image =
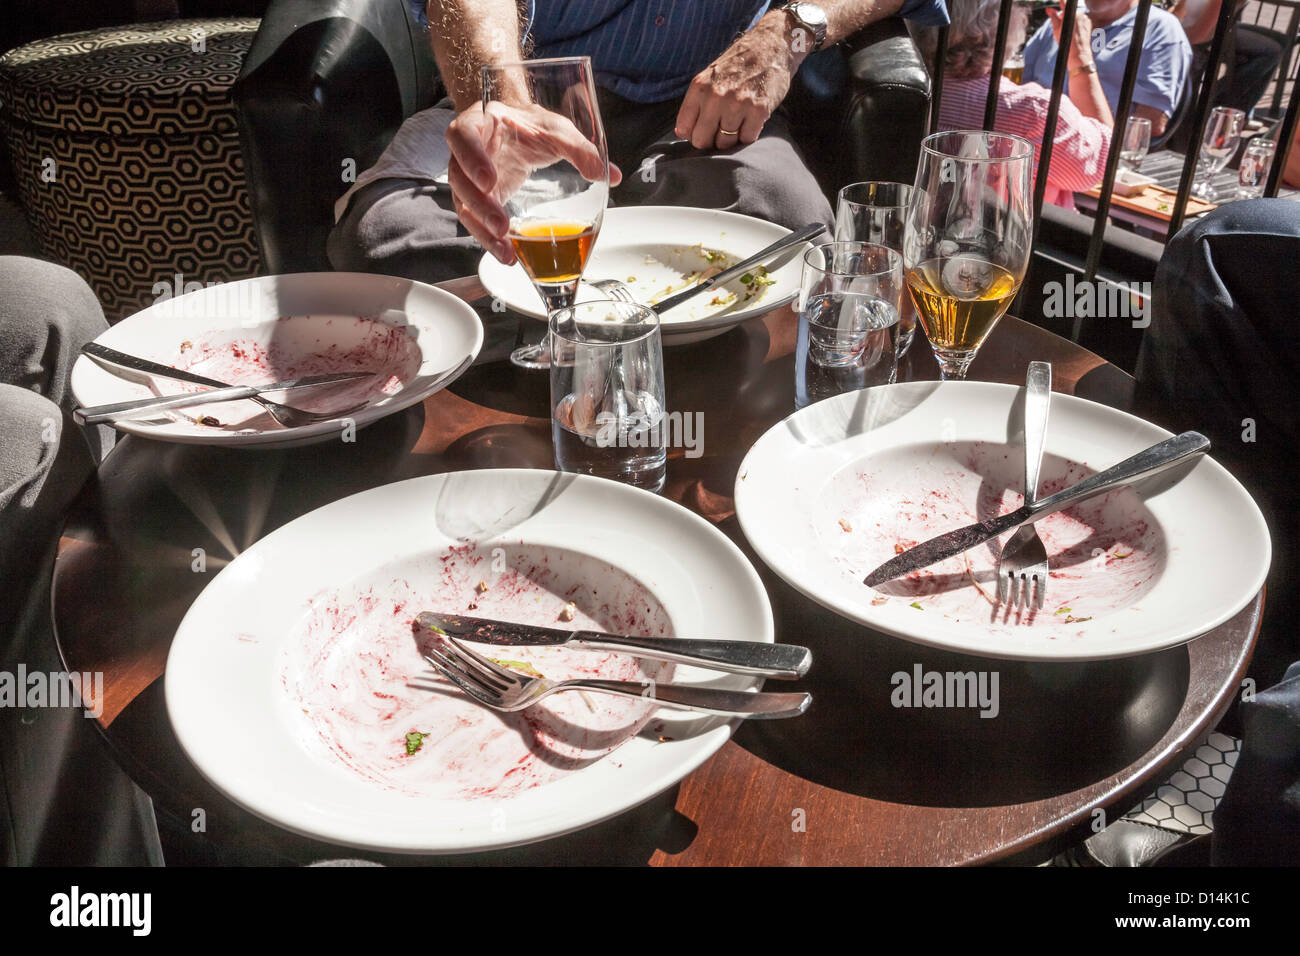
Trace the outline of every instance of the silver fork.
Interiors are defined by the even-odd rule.
[[[999,601],[1029,607],[1031,602],[1038,610],[1044,607],[1049,571],[1046,549],[1032,523],[1021,526],[1006,543],[999,558],[997,576]],[[1025,504],[1033,504],[1036,500],[1051,396],[1051,365],[1044,362],[1031,362],[1027,374],[1024,418],[1025,422]]]
[[[591,282],[590,285],[613,300],[635,305],[639,304],[626,284],[616,279],[603,279]]]
[[[495,710],[510,712],[522,710],[555,693],[574,690],[585,690],[632,698],[643,698],[662,706],[692,710],[721,716],[772,719],[796,716],[803,713],[812,701],[809,693],[750,693],[680,685],[589,679],[560,681],[526,676],[501,666],[471,650],[455,638],[449,637],[444,641],[422,641],[421,651],[427,661],[445,677],[474,699]]]

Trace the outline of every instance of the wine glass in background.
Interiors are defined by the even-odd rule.
[[[878,244],[902,254],[907,209],[912,189],[906,184],[887,182],[861,182],[845,186],[838,192],[834,238],[839,241],[856,241]],[[897,359],[901,361],[913,340],[917,316],[909,298],[905,295],[900,306],[896,339]]]
[[[1197,160],[1197,180],[1192,189],[1193,195],[1211,203],[1217,200],[1217,191],[1212,183],[1212,177],[1225,167],[1240,145],[1241,134],[1245,121],[1245,114],[1240,109],[1219,106],[1214,108],[1207,119]]]
[[[1032,144],[1019,136],[979,131],[951,131],[932,134],[923,141],[904,235],[904,263],[907,285],[945,381],[963,379],[978,350],[1013,300],[1028,269],[1033,223],[1031,186],[1034,155]]]
[[[521,264],[543,300],[547,314],[572,305],[603,218],[609,191],[608,151],[589,57],[564,57],[482,67],[483,111],[496,121],[485,147],[498,175],[492,194],[510,217],[508,235]],[[510,361],[527,368],[546,368],[549,364],[549,337],[538,345],[516,348]]]
[[[1143,161],[1150,148],[1151,125],[1150,120],[1144,117],[1130,116],[1126,122],[1120,157],[1121,168],[1139,171]]]
[[[1259,198],[1263,196],[1276,150],[1275,142],[1266,138],[1256,137],[1249,142],[1243,154],[1239,169],[1237,198],[1242,199]]]

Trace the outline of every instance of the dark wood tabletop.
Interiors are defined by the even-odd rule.
[[[1049,664],[977,659],[911,644],[866,630],[812,604],[767,570],[747,546],[734,515],[732,492],[740,459],[762,433],[793,411],[796,316],[784,307],[702,343],[664,349],[669,408],[707,411],[704,454],[694,459],[670,450],[666,496],[703,515],[736,541],[759,571],[772,601],[778,640],[811,646],[817,663],[806,680],[779,689],[810,689],[813,708],[800,719],[746,723],[714,757],[669,792],[605,824],[535,845],[437,862],[473,863],[602,863],[669,865],[862,864],[910,865],[1038,861],[1133,807],[1214,726],[1239,686],[1257,633],[1263,593],[1232,620],[1184,647],[1111,662]],[[546,374],[519,370],[501,360],[514,343],[518,319],[482,308],[487,337],[481,361],[449,389],[358,432],[356,443],[247,451],[121,439],[80,495],[65,529],[54,570],[53,607],[57,640],[68,670],[104,672],[102,733],[115,758],[147,793],[187,861],[287,863],[361,855],[389,863],[430,862],[332,847],[288,833],[234,806],[202,778],[181,751],[164,712],[161,677],[172,637],[187,608],[220,567],[268,532],[328,502],[388,482],[437,472],[494,467],[553,468]],[[972,379],[1021,384],[1031,359],[1052,362],[1054,389],[1122,408],[1132,402],[1133,380],[1097,356],[1032,324],[1007,317],[986,341],[969,374]],[[894,709],[888,704],[889,675],[918,665],[930,671],[998,669],[1002,705],[996,720],[962,709]],[[920,331],[900,373],[901,380],[936,379],[938,368]],[[483,296],[476,279],[444,285],[469,302]],[[206,572],[192,570],[194,548],[204,548]]]

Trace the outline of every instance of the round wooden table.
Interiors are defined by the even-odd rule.
[[[808,678],[788,688],[811,690],[815,706],[797,720],[746,723],[712,759],[669,792],[603,825],[531,846],[439,861],[464,863],[767,864],[942,864],[1039,860],[1131,808],[1216,724],[1240,684],[1257,633],[1263,594],[1226,624],[1183,647],[1124,660],[1079,664],[999,662],[1001,709],[997,719],[981,719],[975,710],[890,708],[889,677],[895,671],[988,669],[990,663],[877,635],[812,604],[767,570],[746,545],[734,516],[732,491],[740,459],[762,433],[793,410],[795,315],[782,308],[706,342],[664,350],[670,409],[705,412],[704,455],[692,459],[671,450],[665,494],[715,523],[745,550],[769,589],[779,640],[812,647],[816,663]],[[514,343],[516,319],[483,310],[488,333],[483,359],[450,389],[359,432],[355,443],[331,442],[299,449],[246,451],[175,445],[128,437],[120,441],[79,497],[64,531],[54,571],[53,606],[57,640],[68,671],[104,672],[102,734],[123,767],[153,799],[174,857],[191,862],[294,862],[359,855],[394,863],[412,861],[334,847],[292,835],[234,806],[200,776],[180,750],[164,711],[161,677],[172,637],[187,608],[220,567],[263,535],[320,505],[380,484],[436,472],[492,467],[553,467],[546,374],[523,372],[500,360]],[[984,345],[970,378],[1020,384],[1031,359],[1052,362],[1054,389],[1123,408],[1132,400],[1133,379],[1090,352],[1025,322],[1006,317]],[[937,365],[920,333],[899,375],[903,380],[937,378]],[[475,279],[445,284],[468,302],[483,295]],[[206,571],[194,571],[196,548],[206,556]]]

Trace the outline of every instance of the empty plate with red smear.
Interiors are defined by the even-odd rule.
[[[482,707],[438,675],[416,651],[415,620],[420,612],[466,613],[529,624],[595,629],[627,634],[773,642],[772,613],[760,580],[737,547],[705,520],[659,496],[603,479],[537,470],[488,470],[445,474],[395,483],[334,502],[283,526],[242,553],[216,576],[185,615],[170,650],[164,682],[168,713],[183,749],[202,773],[235,802],[285,828],[334,843],[390,851],[449,853],[511,846],[569,832],[625,811],[673,785],[721,747],[733,726],[724,720],[655,707],[652,681],[743,690],[758,687],[758,680],[616,654],[557,647],[482,647],[505,666],[551,678],[595,677],[647,683],[645,700],[584,693],[558,694],[520,713],[502,713]]]
[[[1004,658],[1036,660],[1091,660],[1145,653],[1189,641],[1231,618],[1259,593],[1270,563],[1270,541],[1263,517],[1242,486],[1211,458],[1133,487],[1120,488],[1039,521],[1036,527],[1048,550],[1050,573],[1043,610],[1012,608],[996,600],[996,568],[1002,538],[873,589],[862,584],[863,576],[896,555],[935,536],[1011,512],[1023,504],[1023,449],[1020,389],[1010,385],[958,382],[900,384],[841,395],[803,409],[766,433],[743,461],[736,486],[736,508],[743,530],[763,560],[797,589],[827,607],[876,630],[954,651]],[[1069,396],[1054,395],[1038,497],[1064,489],[1171,434],[1126,413]]]
[[[259,403],[248,400],[160,412],[156,418],[116,423],[121,431],[173,442],[232,446],[289,445],[327,440],[414,404],[455,380],[443,373],[465,369],[481,348],[483,333],[477,314],[455,296],[423,283],[393,277],[339,273],[273,276],[212,285],[167,297],[109,329],[95,341],[119,351],[232,385],[254,385],[337,372],[366,371],[372,376],[345,383],[268,396],[293,407],[339,417],[289,429],[278,424]],[[80,404],[88,406],[200,390],[197,386],[157,376],[106,368],[83,355],[74,368],[70,384]]]

